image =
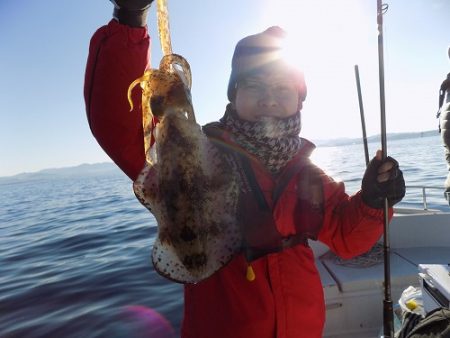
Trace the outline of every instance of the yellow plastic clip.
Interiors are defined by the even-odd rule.
[[[251,265],[248,265],[247,268],[246,276],[247,280],[251,282],[255,280],[256,277],[253,269]]]

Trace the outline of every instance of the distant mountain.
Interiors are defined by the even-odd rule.
[[[36,172],[26,173],[22,173],[12,176],[0,177],[0,183],[6,183],[14,181],[15,182],[23,180],[29,181],[30,180],[34,180],[54,178],[63,178],[65,177],[88,176],[117,174],[121,174],[121,172],[116,165],[110,162],[103,162],[105,163],[87,164],[83,164],[76,166],[71,167],[55,168],[46,169]]]
[[[403,139],[407,139],[427,137],[436,136],[440,133],[436,130],[429,130],[431,131],[416,132],[394,133],[387,133],[387,140],[390,141]],[[326,147],[329,146],[340,146],[354,144],[362,144],[363,142],[362,136],[359,138],[341,138],[322,140],[312,140],[318,146]],[[377,134],[367,138],[368,143],[377,142],[381,142],[381,135]]]
[[[86,164],[81,164],[77,166],[72,167],[56,168],[45,169],[38,172],[39,174],[44,175],[50,175],[61,174],[66,176],[69,175],[85,175],[102,173],[109,172],[118,172],[118,169],[116,165],[110,162],[102,162],[104,163]]]
[[[82,176],[109,175],[124,175],[116,165],[110,162],[103,162],[105,163],[87,164],[82,164],[77,166],[71,167],[45,169],[37,172],[27,173],[23,173],[12,176],[0,177],[0,184],[11,182],[16,182],[22,180],[32,180],[58,178]],[[439,135],[438,130],[430,130],[432,131],[399,133],[389,133],[387,136],[388,141],[396,140],[436,136]],[[340,146],[354,144],[362,144],[362,138],[336,138],[338,139],[316,140],[312,140],[316,145],[324,147],[331,146]],[[368,137],[368,142],[380,142],[380,135],[376,135]]]

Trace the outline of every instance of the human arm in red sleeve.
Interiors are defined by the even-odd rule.
[[[392,206],[401,201],[405,194],[405,182],[397,161],[390,157],[383,159],[380,149],[367,167],[362,182],[361,191],[350,197],[345,192],[344,183],[337,183],[328,176],[323,176],[325,202],[325,210],[324,225],[318,238],[329,246],[332,251],[344,258],[350,258],[368,251],[380,237],[383,231],[384,219],[384,202],[387,198],[389,218],[392,218],[393,212]]]
[[[362,201],[361,192],[349,197],[345,192],[344,183],[338,183],[328,178],[324,186],[325,194],[325,211],[323,227],[319,234],[319,240],[325,244],[335,253],[342,258],[347,259],[367,252],[377,241],[383,233],[383,210],[369,207]],[[389,217],[391,218],[393,214],[393,209],[389,208]]]
[[[142,124],[141,99],[141,90],[136,88],[133,92],[133,100],[135,108],[130,113],[130,108],[127,98],[128,87],[133,81],[142,75],[149,64],[149,52],[150,40],[146,27],[134,28],[111,20],[108,25],[97,30],[91,39],[85,77],[84,93],[88,123],[93,134],[102,148],[117,165],[134,181],[144,165],[145,161]]]

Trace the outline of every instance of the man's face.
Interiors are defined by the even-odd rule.
[[[269,117],[283,118],[288,117],[296,113],[301,107],[301,102],[299,99],[299,94],[297,84],[287,72],[280,72],[280,70],[263,70],[238,82],[236,94],[233,104],[238,116],[242,119],[250,121],[257,121]]]

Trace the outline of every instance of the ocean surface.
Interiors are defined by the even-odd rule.
[[[134,197],[129,179],[117,169],[99,170],[88,174],[56,170],[42,175],[24,175],[0,180],[0,337],[152,337],[148,327],[155,318],[155,310],[169,321],[178,336],[182,317],[183,296],[181,285],[167,281],[153,270],[150,260],[150,250],[156,234],[156,223],[153,217]],[[444,199],[442,186],[447,173],[441,142],[438,136],[391,141],[387,152],[399,161],[408,187],[425,185],[438,188],[427,190],[428,208],[450,210]],[[317,148],[312,159],[334,178],[344,181],[350,194],[358,190],[365,167],[363,145],[354,145]],[[408,188],[405,200],[401,206],[422,207],[422,189]],[[371,157],[375,154],[378,144],[369,143]]]

